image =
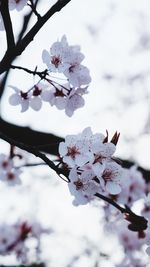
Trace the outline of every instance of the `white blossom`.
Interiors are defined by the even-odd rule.
[[[122,167],[118,164],[117,163],[112,161],[113,162],[106,162],[101,169],[99,173],[97,173],[97,176],[100,181],[100,183],[103,189],[105,189],[109,194],[116,195],[120,193],[122,189],[121,188],[122,171]]]
[[[79,88],[75,89],[76,88],[70,88],[69,84],[65,84],[61,86],[60,85],[54,86],[50,86],[49,89],[43,90],[43,91],[41,95],[43,101],[49,102],[50,105],[53,106],[55,105],[59,110],[63,110],[64,109],[67,116],[71,117],[76,109],[83,107],[85,102],[82,96],[83,95],[87,93],[87,87],[83,88]]]
[[[21,182],[20,175],[22,172],[20,169],[16,169],[14,164],[14,160],[10,158],[6,155],[4,154],[0,154],[0,180],[6,183],[8,184],[6,185],[12,186],[18,184],[22,183]]]
[[[14,168],[10,170],[3,173],[2,177],[1,175],[1,180],[5,182],[10,186],[15,186],[13,185],[21,184],[21,181],[20,176],[22,172],[20,169],[16,169]]]
[[[82,166],[87,163],[90,159],[91,158],[91,154],[88,149],[88,148],[82,140],[82,136],[81,135],[79,139],[78,136],[74,135],[69,135],[65,138],[65,142],[61,142],[59,145],[59,153],[63,160],[63,162],[67,163],[69,167]]]
[[[125,204],[123,203],[125,203],[130,206],[132,206],[134,202],[138,200],[143,197],[144,197],[145,194],[146,184],[141,172],[137,170],[137,166],[135,165],[134,165],[128,169],[123,168],[123,178],[121,181],[122,192],[118,196],[118,202]]]
[[[63,72],[67,67],[68,69],[69,65],[66,61],[65,63],[65,58],[68,48],[68,44],[65,36],[64,35],[61,39],[61,41],[54,42],[50,49],[50,52],[46,51],[48,50],[43,50],[42,55],[43,62],[47,65],[48,69],[52,72]]]
[[[83,172],[80,174],[78,174],[78,170],[74,168],[70,171],[69,177],[70,181],[68,184],[68,185],[70,192],[75,198],[73,202],[74,205],[77,205],[82,204],[82,205],[86,204],[92,200],[94,199],[94,197],[95,193],[99,191],[99,184],[98,184],[93,180],[94,176],[94,174],[92,170],[88,170]]]
[[[101,171],[102,165],[103,164],[107,161],[111,161],[112,160],[111,158],[115,152],[116,148],[116,146],[112,143],[104,143],[99,141],[95,142],[91,145],[91,149],[93,154],[94,160],[92,163],[93,165],[93,169],[96,175],[99,175],[100,171]]]
[[[33,90],[28,92],[24,92],[20,90],[17,87],[13,86],[9,86],[15,91],[9,98],[9,103],[14,106],[21,105],[21,112],[23,112],[27,111],[30,106],[33,110],[38,111],[41,109],[42,105],[41,93],[43,89],[42,85],[40,84],[39,86],[37,85],[34,86]]]
[[[43,50],[42,55],[43,62],[47,65],[49,71],[52,72],[58,72],[62,73],[67,77],[70,84],[74,87],[79,87],[83,85],[88,85],[91,81],[91,79],[88,68],[80,64],[84,60],[84,56],[80,51],[80,47],[78,46],[69,46],[67,41],[66,36],[63,36],[61,40],[54,43],[51,47],[49,53],[47,50]]]
[[[16,9],[18,11],[22,10],[25,6],[26,4],[27,6],[27,0],[9,0],[9,9],[12,10]]]

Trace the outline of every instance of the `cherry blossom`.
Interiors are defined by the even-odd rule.
[[[84,60],[84,56],[80,51],[80,47],[78,46],[69,46],[67,40],[66,36],[63,36],[60,41],[55,42],[51,47],[50,50],[50,54],[47,50],[43,50],[42,57],[43,61],[47,66],[49,71],[52,72],[60,72],[64,74],[68,79],[69,83],[74,87],[79,87],[83,85],[88,85],[91,81],[91,79],[88,68],[80,64]]]
[[[146,252],[150,257],[150,193],[144,198],[145,202],[144,204],[145,204],[144,210],[142,211],[142,215],[143,213],[146,218],[147,216],[148,222],[148,227],[146,233],[146,238],[145,242],[147,246],[146,251]]]
[[[2,172],[4,172],[8,171],[13,168],[14,164],[13,160],[6,155],[2,153],[1,155],[0,153],[0,168]]]
[[[112,195],[118,195],[121,191],[121,181],[123,172],[122,167],[111,158],[115,151],[115,145],[107,140],[107,143],[104,134],[93,134],[89,126],[80,133],[76,135],[70,135],[66,136],[65,141],[59,144],[59,152],[62,163],[67,165],[70,171],[69,178],[70,180],[69,187],[73,195],[77,197],[79,196],[78,204],[83,202],[87,203],[91,196],[93,197],[96,192],[101,191],[108,193]],[[80,191],[74,182],[81,181],[81,186]],[[87,195],[90,197],[86,197],[86,202],[84,191],[88,189]],[[88,182],[89,186],[86,186]],[[98,165],[96,165],[96,160]],[[90,179],[88,178],[90,174]],[[81,200],[83,196],[83,201]],[[87,175],[87,178],[84,177]]]
[[[117,163],[112,161],[113,162],[106,162],[100,172],[97,173],[97,176],[100,181],[101,186],[110,194],[112,195],[116,195],[120,193],[122,189],[121,188],[122,171],[122,167],[118,164]]]
[[[146,247],[146,252],[150,257],[150,226],[147,231],[146,241],[147,249]]]
[[[145,241],[144,234],[143,237],[139,237],[139,236],[136,232],[130,231],[127,227],[126,223],[122,221],[120,221],[114,225],[114,227],[116,230],[119,241],[123,248],[126,254],[126,255],[131,262],[134,261],[135,258],[134,255],[136,252],[137,251],[139,252],[142,248],[144,244]]]
[[[10,225],[8,224],[0,225],[0,255],[2,255],[15,254],[18,259],[22,262],[27,262],[28,260],[28,253],[27,240],[29,241],[33,238],[35,238],[37,242],[35,244],[35,248],[34,246],[35,252],[37,249],[37,253],[39,252],[40,244],[40,239],[43,234],[50,234],[51,230],[46,229],[41,226],[38,222],[34,222],[28,221],[19,220],[17,223]]]
[[[9,9],[12,10],[16,9],[18,11],[22,10],[25,6],[26,4],[27,6],[27,0],[9,0]]]
[[[7,183],[7,185],[13,186],[19,184],[21,184],[21,181],[20,176],[22,172],[22,170],[18,169],[14,169],[14,168],[6,172],[4,172],[1,176],[1,180]]]
[[[14,164],[14,160],[10,158],[6,155],[4,154],[0,154],[0,180],[3,182],[7,183],[7,185],[11,186],[22,183],[21,182],[20,176],[22,172],[22,170],[20,169],[16,169]]]
[[[67,163],[69,167],[82,166],[88,162],[92,156],[87,146],[86,147],[83,141],[82,143],[82,135],[77,136],[75,135],[69,135],[65,138],[65,142],[61,142],[59,145],[59,153],[63,160],[63,162]]]
[[[146,185],[145,181],[140,171],[137,170],[137,166],[135,165],[134,165],[128,169],[123,168],[123,178],[121,181],[122,192],[118,196],[118,202],[122,203],[126,203],[128,206],[132,206],[134,202],[144,197],[145,193]]]
[[[33,110],[38,111],[41,109],[42,105],[41,93],[42,89],[36,85],[35,84],[32,91],[26,92],[21,91],[21,90],[14,86],[10,86],[15,92],[9,98],[9,103],[14,106],[21,105],[21,112],[23,112],[27,111],[30,106]]]
[[[65,84],[61,86],[60,85],[54,86],[52,86],[48,89],[43,91],[41,95],[43,101],[49,102],[51,106],[55,106],[54,105],[60,110],[62,110],[64,109],[67,116],[71,117],[76,109],[83,107],[85,102],[82,96],[83,95],[87,93],[87,87],[83,88],[79,88],[75,89],[76,88],[70,88],[69,84]]]
[[[104,141],[104,135],[100,134],[95,134],[94,136],[89,126],[82,131],[82,133],[75,135],[70,135],[66,136],[65,141],[66,142],[61,142],[59,145],[59,152],[61,159],[62,157],[63,162],[67,163],[69,167],[80,166],[80,167],[89,162],[94,162],[94,155],[92,151],[92,147],[94,143],[99,141],[100,143],[103,139]]]
[[[96,175],[100,175],[99,174],[101,170],[102,164],[105,164],[106,161],[110,161],[113,159],[111,159],[114,153],[115,153],[116,147],[113,143],[109,142],[105,143],[104,144],[102,139],[102,142],[98,141],[93,143],[91,147],[92,153],[93,151],[94,160],[92,164],[93,164],[93,169]]]
[[[47,50],[43,50],[42,55],[43,62],[46,64],[49,70],[49,71],[54,72],[63,72],[67,67],[68,69],[69,65],[66,61],[65,63],[66,54],[68,50],[69,46],[68,45],[67,40],[65,36],[63,36],[60,41],[54,42],[50,49],[50,54]]]
[[[73,168],[70,172],[69,176],[70,182],[68,185],[70,192],[75,198],[73,202],[74,205],[77,205],[82,204],[82,205],[86,204],[95,198],[95,193],[100,191],[100,189],[99,184],[95,182],[93,178],[95,176],[92,170],[88,170],[83,172],[80,174],[77,169]]]

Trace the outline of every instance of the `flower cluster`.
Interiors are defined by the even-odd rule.
[[[95,194],[99,192],[108,193],[112,195],[118,195],[121,191],[122,167],[113,159],[113,155],[116,149],[116,144],[118,140],[119,135],[116,133],[110,142],[108,142],[108,134],[106,137],[102,134],[93,134],[90,127],[87,127],[81,134],[73,135],[69,135],[65,138],[65,142],[61,142],[59,146],[59,152],[62,163],[70,170],[69,177],[70,181],[69,185],[69,189],[71,193],[75,196],[74,204],[85,204],[94,198]]]
[[[42,228],[40,224],[36,222],[34,222],[20,221],[13,225],[7,225],[5,224],[0,226],[0,255],[6,256],[5,255],[15,254],[18,260],[22,262],[27,262],[28,258],[29,249],[27,245],[27,241],[29,242],[33,237],[36,241],[35,246],[35,252],[39,253],[40,241],[41,235],[45,233],[49,233],[51,232],[47,230],[43,228]]]
[[[87,94],[88,85],[91,80],[88,68],[80,64],[84,57],[80,50],[79,46],[69,46],[66,39],[65,35],[60,41],[54,43],[51,48],[49,53],[45,49],[42,55],[44,63],[46,63],[48,67],[47,73],[45,70],[44,83],[40,81],[26,92],[23,91],[14,86],[10,86],[15,92],[10,96],[9,101],[10,104],[15,106],[17,105],[21,105],[21,112],[24,112],[30,107],[37,112],[41,109],[43,101],[47,102],[52,106],[56,106],[60,110],[64,110],[67,116],[71,117],[76,109],[83,107],[85,102],[83,98],[83,95]],[[61,84],[56,81],[56,79],[52,81],[48,75],[51,72],[55,72],[62,73],[65,78],[65,83]]]
[[[122,188],[122,192],[118,195],[116,199],[118,203],[124,204],[125,203],[130,207],[132,207],[135,202],[136,201],[143,198],[145,196],[146,188],[146,183],[143,176],[141,172],[137,170],[137,166],[135,165],[134,165],[128,169],[124,168],[123,171],[123,175],[124,179],[122,179],[122,183],[121,184]]]
[[[14,165],[14,160],[6,155],[4,154],[0,154],[0,180],[5,182],[9,185],[14,185],[19,184],[21,183],[20,176],[20,174],[23,172],[19,169],[16,169]]]
[[[91,81],[91,77],[90,77],[88,68],[81,64],[84,58],[84,56],[80,51],[80,47],[78,46],[69,46],[68,42],[67,41],[66,36],[63,36],[60,41],[55,42],[51,47],[49,52],[45,49],[42,54],[43,61],[47,66],[49,71],[52,72],[56,72],[63,73],[68,80],[71,85],[76,88],[80,87],[84,85],[88,85]]]

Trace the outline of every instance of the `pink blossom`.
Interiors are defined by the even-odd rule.
[[[26,4],[27,6],[27,0],[9,0],[9,9],[12,10],[16,9],[17,11],[21,11],[25,6]]]
[[[122,170],[121,166],[117,164],[118,163],[111,161],[113,162],[106,162],[103,166],[103,168],[101,168],[100,173],[97,173],[97,176],[100,181],[100,183],[103,189],[105,189],[109,194],[116,195],[120,193],[122,189],[121,188]]]
[[[33,110],[38,111],[40,110],[42,106],[42,102],[40,94],[41,94],[41,89],[36,86],[35,86],[33,90],[29,92],[24,92],[20,90],[16,87],[12,86],[10,86],[15,92],[9,98],[9,103],[14,106],[21,105],[21,112],[23,112],[27,111],[30,106]]]
[[[61,142],[59,145],[59,153],[62,158],[63,162],[67,163],[69,167],[82,166],[87,163],[90,159],[91,158],[91,154],[88,149],[88,148],[82,140],[82,136],[70,135],[69,135],[65,138],[65,142]]]
[[[137,166],[135,165],[127,169],[123,168],[123,178],[121,181],[122,192],[118,196],[118,202],[125,204],[123,203],[125,203],[130,206],[132,206],[134,202],[144,197],[145,194],[146,184],[141,172],[137,170]]]
[[[74,168],[70,171],[69,177],[70,181],[70,183],[68,184],[70,192],[75,198],[73,202],[74,205],[79,205],[79,204],[83,205],[88,203],[89,202],[94,199],[94,197],[95,193],[99,191],[99,184],[98,184],[93,180],[94,176],[94,174],[92,170],[88,170],[83,172],[80,174],[78,174],[78,170]]]
[[[54,42],[50,49],[50,54],[47,50],[43,50],[42,55],[43,62],[46,64],[49,70],[49,71],[54,72],[63,72],[67,67],[68,69],[69,65],[65,60],[65,57],[68,49],[68,45],[67,40],[65,36],[63,36],[60,41]]]

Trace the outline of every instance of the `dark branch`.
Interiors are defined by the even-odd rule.
[[[35,70],[34,71],[30,70],[27,68],[19,66],[11,65],[11,67],[10,65],[11,69],[15,69],[22,70],[26,72],[35,76],[36,75],[37,75],[42,79],[44,79],[48,73],[48,71],[46,68],[45,70],[40,72]]]
[[[130,222],[129,226],[128,227],[131,231],[140,232],[141,232],[147,229],[147,227],[148,221],[142,216],[137,215],[134,213],[132,211],[126,204],[125,207],[122,207],[117,203],[111,199],[99,193],[97,193],[94,195],[108,203],[117,209],[122,213],[126,215],[125,218],[126,220]]]
[[[43,160],[46,164],[58,174],[60,178],[62,178],[61,174],[65,176],[66,174],[63,170],[57,167],[50,159],[46,157],[46,155],[36,149],[35,147],[26,145],[26,144],[18,142],[19,141],[14,140],[11,138],[5,135],[0,131],[0,138],[4,140],[10,144],[14,146],[16,146],[34,155],[34,156],[38,157]],[[69,181],[69,180],[66,176],[67,180],[65,181]]]
[[[12,24],[10,16],[8,4],[8,0],[2,0],[1,3],[1,12],[5,28],[6,36],[7,40],[7,44],[8,50],[13,49],[15,47],[15,43],[13,31]]]
[[[46,133],[37,131],[29,128],[30,127],[24,127],[15,125],[8,122],[7,122],[1,118],[0,119],[0,131],[5,135],[11,138],[27,145],[36,146],[37,149],[46,153],[53,155],[58,155],[58,146],[60,142],[64,141],[64,139],[63,138],[50,133]],[[147,183],[150,182],[150,170],[147,170],[141,167],[138,167],[138,170],[142,173],[144,178]],[[120,159],[121,163],[121,165],[125,168],[130,168],[133,164],[134,166],[134,162],[122,159]]]
[[[57,12],[58,12],[72,0],[62,0],[64,1],[58,0],[46,13],[46,14],[39,19],[31,29],[24,37],[16,46],[13,50],[7,50],[0,64],[0,74],[1,74],[10,68],[10,66],[13,60],[18,56],[22,54],[22,53],[25,49],[31,42],[39,31],[48,20]]]
[[[39,149],[44,152],[47,153],[54,155],[58,155],[58,146],[59,142],[63,141],[64,139],[60,137],[56,136],[52,134],[35,131],[27,127],[17,126],[7,122],[0,118],[0,131],[5,135],[12,139],[24,144],[37,147],[40,146],[40,148]]]
[[[33,2],[33,0],[28,0],[31,2],[28,4],[31,8],[32,12],[36,15],[38,20],[42,17],[41,16],[37,11],[36,7],[36,3]]]

